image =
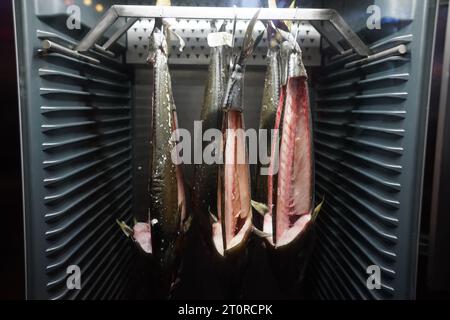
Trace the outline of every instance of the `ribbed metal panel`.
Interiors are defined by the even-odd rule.
[[[353,61],[355,57],[340,60],[324,65],[316,92],[315,115],[316,186],[318,197],[325,196],[326,204],[320,215],[317,231],[318,241],[311,267],[313,285],[317,297],[327,299],[387,299],[412,298],[415,293],[415,277],[417,257],[420,194],[424,148],[424,138],[426,125],[429,70],[431,49],[424,46],[428,20],[432,6],[426,1],[418,5],[414,23],[400,34],[395,34],[383,44],[388,47],[404,43],[410,48],[408,54],[403,56],[391,56],[356,68],[346,69],[343,64]],[[371,264],[381,268],[381,290],[368,290],[366,283],[369,276],[367,269]]]
[[[124,271],[124,263],[129,262],[130,254],[122,251],[127,249],[115,224],[115,218],[127,220],[131,213],[131,152],[130,135],[131,131],[130,96],[130,84],[127,75],[108,67],[96,67],[56,54],[50,54],[43,58],[44,64],[38,69],[41,80],[40,92],[43,103],[41,107],[44,161],[43,161],[45,193],[43,199],[47,209],[44,216],[47,226],[45,234],[47,241],[46,256],[48,260],[46,271],[48,278],[47,288],[52,299],[69,298],[87,298],[104,297],[115,298],[110,292],[120,284],[110,282],[114,277],[114,270]],[[83,290],[79,291],[69,291],[66,286],[66,270],[69,265],[78,265],[82,271]]]
[[[27,296],[31,299],[114,299],[121,298],[126,287],[132,256],[131,245],[123,236],[116,224],[116,219],[130,221],[132,214],[132,135],[131,88],[130,75],[120,62],[97,55],[102,64],[94,65],[56,53],[39,54],[40,40],[47,37],[58,43],[74,42],[75,40],[36,18],[31,4],[23,0],[28,7],[17,5],[16,10],[27,23],[21,26],[18,19],[18,35],[22,41],[20,46],[19,69],[21,73],[21,113],[22,117],[25,208],[25,220],[27,271]],[[81,290],[69,290],[67,286],[67,268],[73,264],[81,268]]]

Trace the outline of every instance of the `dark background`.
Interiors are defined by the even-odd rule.
[[[2,149],[0,171],[1,169],[0,195],[1,193],[0,228],[0,299],[21,299],[25,298],[24,255],[22,213],[21,175],[19,118],[15,53],[14,31],[12,1],[8,0],[0,2],[0,58],[1,108],[0,124]]]

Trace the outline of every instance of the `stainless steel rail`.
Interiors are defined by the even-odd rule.
[[[397,54],[399,55],[403,55],[407,53],[407,49],[406,45],[403,44],[398,46],[370,55],[363,59],[355,61],[345,64],[344,68],[348,69],[361,66],[377,60],[379,60],[388,56]]]
[[[49,40],[46,40],[42,41],[42,48],[43,52],[53,52],[65,55],[91,63],[96,64],[100,64],[99,60],[83,54],[81,54],[78,52],[70,49],[64,46]]]
[[[103,47],[108,48],[124,34],[132,26],[135,19],[144,18],[167,18],[190,19],[207,19],[230,20],[234,19],[243,20],[250,20],[258,8],[207,7],[178,7],[123,5],[113,5],[106,13],[96,27],[91,30],[79,44],[76,51],[85,52],[96,45],[98,41],[111,26],[120,18],[130,18],[126,26],[117,32]],[[259,17],[260,20],[283,20],[304,21],[313,22],[316,26],[321,22],[327,22],[331,24],[335,30],[348,44],[358,55],[366,57],[370,55],[371,51],[349,26],[341,16],[335,10],[329,9],[272,9],[262,8]],[[318,28],[318,32],[334,46],[341,54],[345,52],[334,36],[330,35],[321,28]]]

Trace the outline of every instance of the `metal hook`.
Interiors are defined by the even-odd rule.
[[[233,7],[234,20],[233,24],[232,37],[233,37],[232,44],[233,49],[235,45],[235,38],[237,23],[237,13],[236,8],[237,8],[235,4]]]

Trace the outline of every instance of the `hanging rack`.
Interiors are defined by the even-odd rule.
[[[81,41],[75,50],[78,52],[86,52],[95,47],[99,47],[106,52],[124,34],[130,29],[137,20],[141,18],[150,18],[201,19],[232,20],[236,18],[238,20],[250,20],[256,12],[256,8],[209,7],[176,7],[129,5],[113,5],[105,14],[96,27],[91,30]],[[366,45],[350,27],[342,17],[334,9],[274,9],[262,8],[258,20],[278,20],[307,21],[311,23],[317,30],[329,43],[333,47],[341,54],[348,52],[348,49],[343,48],[340,41],[344,40],[350,47],[352,51],[363,57],[367,57],[372,53]],[[120,18],[129,18],[126,24],[122,27],[103,45],[99,46],[97,42],[102,38],[105,33]],[[335,32],[331,33],[329,29],[322,26],[323,23],[330,23]]]

